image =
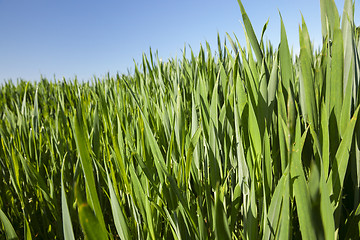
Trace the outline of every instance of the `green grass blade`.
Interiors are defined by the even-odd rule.
[[[3,225],[3,226],[5,233],[6,239],[11,240],[19,239],[10,221],[2,210],[0,208],[0,219]]]
[[[133,91],[129,86],[127,82],[125,82],[128,90],[129,90],[138,107],[143,118],[144,127],[146,138],[149,144],[152,153],[153,153],[155,165],[161,182],[163,183],[165,179],[164,176],[165,171],[166,173],[166,166],[164,158],[162,154],[159,146],[151,129],[146,117],[144,113],[141,109],[140,105]]]
[[[340,19],[338,11],[334,0],[320,0],[321,19],[322,31],[322,35],[324,40],[327,36],[332,36],[333,30],[340,27]],[[328,32],[328,24],[330,32]]]
[[[326,177],[325,179],[327,173],[325,169],[321,172],[320,181],[320,210],[323,228],[324,228],[324,233],[325,239],[335,239],[335,226],[333,212],[333,208],[330,202],[330,196],[328,188],[328,186],[326,183]]]
[[[340,133],[343,138],[343,136],[346,130],[347,125],[350,120],[351,116],[352,102],[353,93],[352,95],[353,85],[353,81],[347,81],[344,97],[341,110],[340,123]],[[348,79],[353,79],[354,73],[353,69],[351,66],[349,73]]]
[[[343,63],[344,57],[343,44],[342,33],[340,29],[336,29],[334,33],[334,37],[332,47],[331,73],[331,81],[330,83],[331,87],[330,94],[330,107],[334,112],[335,117],[337,125],[339,130],[340,125],[340,121],[341,111],[343,100]]]
[[[209,156],[210,172],[210,180],[211,186],[215,189],[216,185],[222,180],[223,176],[222,168],[222,164],[220,160],[219,149],[219,136],[218,131],[219,133],[218,104],[218,81],[216,81],[212,92],[212,96],[209,113],[210,112],[209,135],[209,148],[210,152]]]
[[[301,234],[303,239],[316,239],[316,235],[313,222],[311,202],[309,190],[306,181],[303,169],[301,158],[301,154],[304,142],[306,137],[307,131],[301,137],[300,120],[298,115],[296,124],[295,143],[294,149],[292,151],[292,159],[290,172],[293,183],[293,193],[295,198]]]
[[[302,75],[301,81],[303,82],[305,98],[305,105],[306,113],[305,111],[306,118],[312,128],[317,132],[318,125],[317,121],[318,117],[317,103],[316,103],[314,86],[313,81],[314,83],[314,77],[312,69],[311,58],[309,55],[309,51],[305,43],[301,39],[299,43],[304,43],[299,47],[301,47],[300,52],[300,57],[301,77]],[[303,33],[300,27],[299,30],[300,40],[303,34]]]
[[[99,120],[98,105],[96,105],[95,110],[94,116],[93,131],[92,147],[95,155],[97,159],[100,159],[100,131]]]
[[[329,119],[326,105],[322,102],[321,109],[321,128],[322,136],[321,134],[322,150],[322,164],[324,175],[324,177],[327,181],[329,170],[330,156],[329,151],[330,153],[330,147],[329,128]]]
[[[285,27],[280,13],[281,27],[281,40],[279,50],[280,67],[281,71],[281,80],[283,85],[286,90],[288,90],[290,86],[290,83],[293,83],[293,78],[292,61],[289,49],[287,37]]]
[[[108,236],[105,227],[103,227],[92,209],[88,203],[84,201],[79,189],[77,183],[75,187],[75,192],[78,208],[79,217],[80,223],[86,239],[92,240],[105,239],[103,240],[108,239]]]
[[[354,207],[353,213],[352,211],[346,223],[347,233],[346,231],[345,239],[354,239],[358,238],[360,229],[360,204],[359,204],[356,209],[356,211]]]
[[[351,147],[353,140],[354,129],[356,124],[357,119],[360,105],[356,110],[347,127],[342,140],[336,153],[335,158],[331,172],[328,181],[330,181],[330,189],[332,189],[332,203],[334,200],[336,205],[340,199],[345,177],[346,172],[349,160],[349,156]]]
[[[354,46],[355,48],[354,35],[353,27],[354,21],[354,14],[353,5],[351,0],[345,0],[341,22],[341,28],[343,36],[344,50],[344,73],[343,80],[344,86],[347,86],[349,80],[351,82],[355,80],[351,74],[350,76],[350,72],[353,72],[355,68],[355,55]],[[346,93],[344,92],[344,93],[346,97]]]
[[[273,162],[271,154],[270,137],[266,128],[263,140],[263,146],[264,152],[262,168],[262,174],[264,178],[264,182],[263,184],[267,202],[269,205],[270,201],[270,193],[272,193],[273,187],[273,171],[272,173],[273,166]]]
[[[74,119],[74,136],[76,141],[76,145],[79,153],[82,166],[85,177],[85,181],[88,189],[92,207],[97,217],[101,227],[105,228],[105,224],[100,204],[98,197],[93,170],[92,161],[90,156],[89,147],[87,136],[87,134],[83,128],[84,125],[82,117],[81,107],[79,107],[76,112]],[[86,206],[84,212],[88,212],[88,211]]]
[[[116,229],[120,237],[120,239],[127,240],[125,239],[130,239],[130,235],[129,230],[127,224],[127,220],[123,213],[117,198],[114,190],[113,185],[106,167],[106,171],[107,177],[109,190],[110,196],[110,200],[112,212]]]
[[[217,239],[226,239],[230,240],[231,238],[231,234],[229,228],[229,226],[222,201],[220,197],[224,195],[219,192],[221,192],[221,188],[217,188],[219,189],[215,192],[215,204],[213,212],[214,210],[215,228],[215,235]]]
[[[64,170],[65,160],[66,158],[64,157],[61,170],[61,201],[62,215],[63,227],[64,239],[67,240],[73,240],[75,239],[73,229],[72,223],[68,206],[66,196],[64,184]]]
[[[286,146],[287,143],[286,138],[285,132],[283,126],[284,126],[283,122],[286,121],[283,119],[287,119],[286,108],[285,101],[282,89],[282,87],[278,87],[277,100],[277,123],[278,133],[279,145],[280,159],[279,168],[283,174],[288,164],[289,159],[288,158],[288,150]]]
[[[255,113],[255,111],[250,101],[249,103],[249,115],[248,124],[249,129],[248,136],[250,137],[251,143],[256,155],[255,158],[257,159],[261,156],[262,152],[262,143],[261,139],[262,139],[260,132],[260,130],[257,117]]]
[[[187,185],[190,177],[190,172],[192,163],[193,155],[195,148],[198,142],[202,132],[202,129],[199,127],[193,135],[190,142],[190,145],[187,151],[186,157],[185,172],[185,182]]]
[[[243,194],[246,201],[244,201],[244,206],[246,210],[246,216],[244,220],[245,222],[244,227],[246,235],[246,239],[257,239],[258,237],[258,228],[257,210],[255,192],[255,176],[253,172],[252,176],[250,189],[249,194]]]
[[[264,221],[266,221],[265,228],[263,232],[263,239],[272,239],[274,238],[278,228],[280,216],[281,216],[282,203],[283,199],[283,191],[285,187],[286,179],[289,173],[289,171],[288,173],[289,168],[286,168],[283,175],[282,176],[278,182],[273,193],[269,208],[268,209],[268,218]]]
[[[32,240],[32,235],[30,227],[27,216],[25,215],[28,215],[24,213],[24,239],[27,240]]]
[[[290,212],[290,180],[291,182],[289,173],[284,174],[286,177],[284,185],[283,194],[283,196],[281,208],[281,215],[279,224],[279,228],[277,236],[280,239],[289,239],[290,237],[290,227],[291,229],[290,220],[291,217]]]
[[[279,79],[278,78],[278,73],[279,69],[278,68],[279,56],[279,52],[277,52],[273,55],[275,55],[273,66],[271,72],[269,81],[268,86],[268,99],[269,113],[269,117],[270,117],[274,108],[275,104],[275,99],[278,86]]]
[[[234,122],[235,128],[235,139],[237,144],[236,145],[236,154],[238,162],[237,164],[238,170],[238,172],[237,170],[239,180],[240,188],[242,189],[247,186],[249,176],[249,172],[245,157],[243,142],[240,129],[240,118],[238,110],[238,108],[236,105],[236,101],[234,98],[234,112],[235,124]],[[241,82],[237,84],[242,84]]]
[[[302,16],[302,21],[301,28],[302,28],[300,36],[300,46],[305,46],[306,51],[308,52],[308,56],[310,56],[310,60],[313,65],[313,54],[312,47],[309,34],[308,31],[307,26],[304,19],[303,14]]]
[[[251,23],[245,10],[241,1],[242,0],[238,0],[238,4],[239,4],[242,15],[243,20],[246,30],[247,34],[249,37],[249,39],[254,51],[258,62],[262,61],[263,57],[263,55],[258,41],[254,31]]]

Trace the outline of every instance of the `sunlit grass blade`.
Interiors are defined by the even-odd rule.
[[[268,204],[270,204],[270,194],[273,190],[273,162],[271,154],[270,138],[267,129],[265,129],[265,131],[263,141],[264,157],[263,155],[262,174],[264,179],[264,183],[263,183],[266,199]]]
[[[32,234],[28,220],[27,216],[25,215],[28,215],[24,213],[24,239],[27,240],[32,240]]]
[[[75,239],[73,229],[72,223],[69,210],[67,201],[66,197],[66,193],[64,185],[64,168],[66,156],[65,156],[63,160],[61,171],[61,202],[63,226],[64,239],[67,240],[71,240]]]
[[[275,106],[276,93],[277,91],[279,79],[278,78],[278,72],[279,52],[277,52],[273,55],[275,55],[274,61],[270,76],[268,86],[268,97],[269,115],[269,120],[270,118],[273,110]]]
[[[354,76],[349,73],[354,73],[355,63],[355,56],[354,47],[356,47],[354,39],[354,33],[353,29],[354,25],[354,18],[353,1],[349,0],[345,0],[344,5],[343,12],[341,20],[341,28],[343,37],[344,55],[344,68],[343,85],[346,87],[349,82],[355,81]],[[344,95],[346,98],[345,88],[344,90]]]
[[[290,235],[290,227],[291,229],[290,220],[290,216],[291,218],[290,211],[290,175],[288,172],[284,174],[286,178],[285,179],[282,202],[281,209],[281,213],[279,221],[279,228],[276,235],[280,239],[289,239]]]
[[[219,131],[218,108],[218,81],[216,81],[213,91],[209,112],[210,116],[209,123],[209,155],[210,177],[210,181],[211,185],[215,190],[216,185],[222,181],[223,175],[222,167],[220,159],[219,146]]]
[[[265,226],[263,233],[263,239],[274,239],[275,236],[278,231],[279,224],[279,220],[281,215],[281,211],[283,198],[283,193],[284,195],[283,189],[285,188],[286,178],[288,177],[289,171],[289,167],[285,169],[284,173],[278,182],[273,193],[269,208],[268,209],[268,218],[264,221],[266,221]]]
[[[347,84],[345,89],[344,96],[342,104],[341,112],[340,117],[340,122],[339,120],[340,125],[339,128],[342,138],[346,130],[347,125],[350,120],[351,116],[352,104],[353,93],[352,95],[353,85],[354,85],[353,81],[347,81]],[[349,73],[348,79],[353,79],[354,72],[352,67],[351,66]]]
[[[215,222],[215,235],[217,239],[226,239],[230,240],[231,239],[231,235],[228,224],[226,215],[224,209],[223,203],[221,199],[223,198],[223,194],[221,188],[218,188],[216,192],[215,193],[215,205],[213,211]]]
[[[335,226],[333,212],[333,208],[330,201],[330,196],[328,186],[326,183],[327,172],[325,168],[320,174],[320,210],[323,228],[324,228],[324,233],[325,239],[335,239]]]
[[[300,44],[300,60],[301,74],[302,78],[299,80],[303,82],[305,98],[305,107],[306,111],[305,114],[306,118],[309,123],[310,127],[317,131],[318,127],[318,110],[316,101],[315,96],[314,83],[313,85],[314,77],[311,62],[311,58],[309,55],[309,50],[305,48],[307,47],[301,39]],[[300,40],[304,34],[300,27],[299,30]]]
[[[330,108],[334,113],[337,125],[336,129],[337,128],[340,132],[340,118],[343,99],[343,63],[344,57],[343,44],[342,33],[340,29],[335,29],[334,33],[334,37],[332,45],[331,73],[330,91],[331,96],[330,101]]]
[[[0,87],[0,199],[1,239],[19,237],[26,239],[179,239],[337,239],[356,238],[359,232],[360,174],[360,123],[359,119],[360,31],[354,22],[355,8],[352,1],[345,0],[341,25],[334,0],[320,0],[323,36],[322,46],[312,42],[304,19],[301,15],[299,32],[300,54],[289,45],[285,19],[280,16],[280,44],[276,46],[266,39],[265,31],[271,19],[263,27],[259,42],[242,2],[238,0],[242,17],[244,33],[241,37],[227,35],[226,42],[221,42],[218,33],[216,50],[207,42],[195,53],[184,48],[180,58],[160,59],[157,50],[142,55],[141,62],[135,64],[133,73],[95,78],[90,82],[64,79],[51,81],[43,78],[38,82],[18,80],[15,85],[10,81]]]
[[[125,239],[130,239],[130,235],[129,230],[127,224],[127,220],[124,215],[120,206],[113,187],[108,171],[106,171],[109,189],[110,196],[109,196],[111,204],[112,212],[115,224],[115,226],[120,237],[120,239],[127,240]]]
[[[154,160],[160,180],[163,184],[164,180],[164,172],[166,172],[166,166],[164,158],[158,145],[155,138],[153,133],[146,118],[146,117],[141,109],[141,107],[136,98],[132,90],[126,82],[128,88],[126,88],[130,91],[131,95],[134,99],[143,117],[144,128],[146,137],[146,140],[149,142],[150,148],[154,156]]]
[[[333,30],[340,27],[340,19],[338,11],[334,0],[320,0],[321,20],[322,29],[322,33],[323,39],[325,39],[327,35],[332,36]],[[329,32],[328,33],[328,28],[331,31]]]
[[[201,135],[202,129],[200,128],[198,128],[192,137],[190,143],[190,145],[187,151],[186,155],[185,174],[185,183],[187,184],[189,180],[190,176],[190,171],[192,163],[193,158],[193,154],[195,150],[195,148],[198,142]]]
[[[290,54],[287,37],[285,27],[280,13],[281,27],[281,40],[279,50],[279,57],[281,73],[281,77],[282,83],[283,85],[286,90],[290,88],[290,83],[293,83],[293,79],[292,60]]]
[[[312,215],[311,202],[309,191],[306,181],[301,160],[301,154],[303,147],[304,142],[306,137],[307,131],[301,136],[300,121],[299,117],[297,117],[296,125],[295,140],[295,145],[292,151],[291,167],[290,170],[291,178],[294,179],[293,188],[293,193],[295,198],[300,227],[302,237],[305,239],[316,239],[315,229],[311,226],[313,226],[312,220],[313,221]]]
[[[79,107],[74,118],[74,134],[78,151],[79,153],[82,166],[85,177],[85,181],[91,202],[91,207],[93,208],[99,223],[101,227],[105,228],[105,224],[96,188],[95,179],[93,173],[92,159],[91,159],[89,151],[89,146],[87,136],[87,134],[84,129],[84,125],[82,117],[82,112],[81,107]],[[87,207],[83,210],[88,213]]]
[[[254,31],[251,23],[245,10],[241,1],[242,0],[238,0],[238,4],[239,4],[242,15],[242,16],[246,30],[247,33],[249,37],[249,39],[253,48],[258,62],[261,62],[263,58],[263,55],[258,41]]]

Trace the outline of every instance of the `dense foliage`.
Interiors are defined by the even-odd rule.
[[[281,43],[275,50],[269,42],[262,41],[265,25],[259,42],[243,7],[239,0],[245,31],[246,47],[241,47],[236,37],[227,36],[228,45],[218,41],[218,48],[214,56],[208,44],[196,55],[191,51],[191,58],[173,59],[163,62],[151,51],[135,69],[135,74],[97,79],[86,83],[42,80],[36,83],[22,81],[5,83],[0,89],[0,201],[1,239],[77,239],[85,237],[89,239],[285,239],[359,238],[360,202],[360,124],[358,119],[360,87],[359,33],[354,24],[354,9],[352,1],[346,0],[341,21],[333,0],[321,0],[323,43],[321,50],[313,49],[304,19],[299,29],[300,55],[294,57],[289,49],[284,25],[281,20]]]

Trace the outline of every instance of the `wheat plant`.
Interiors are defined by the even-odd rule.
[[[196,54],[190,50],[190,57],[186,58],[186,48],[182,58],[160,61],[156,53],[144,54],[141,64],[136,64],[134,74],[111,76],[82,83],[76,81],[51,81],[43,79],[39,82],[7,82],[0,87],[0,201],[1,239],[260,239],[354,239],[360,237],[360,123],[358,119],[360,92],[360,47],[359,30],[354,23],[354,1],[346,0],[341,18],[333,0],[320,0],[323,43],[319,49],[313,48],[304,18],[299,28],[300,55],[294,55],[289,48],[284,24],[281,19],[281,42],[276,48],[263,39],[267,23],[258,39],[242,4],[239,0],[246,42],[246,46],[241,46],[236,36],[227,35],[226,43],[222,43],[218,35],[218,49],[213,52],[208,43]]]

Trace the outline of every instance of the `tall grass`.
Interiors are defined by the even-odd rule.
[[[359,104],[360,63],[359,52],[360,48],[359,31],[354,24],[354,2],[346,0],[341,20],[333,0],[320,0],[323,40],[322,49],[313,49],[304,19],[299,28],[300,56],[294,56],[289,48],[284,24],[281,19],[281,43],[277,48],[257,37],[243,6],[239,1],[245,32],[246,47],[240,45],[236,37],[227,36],[229,45],[218,40],[218,48],[215,55],[208,44],[196,54],[191,51],[191,58],[173,59],[163,62],[150,51],[135,68],[135,74],[95,79],[90,83],[42,80],[37,83],[20,81],[15,85],[9,81],[0,88],[0,199],[1,239],[140,239],[337,239],[358,238],[360,229],[360,125],[358,120]]]

